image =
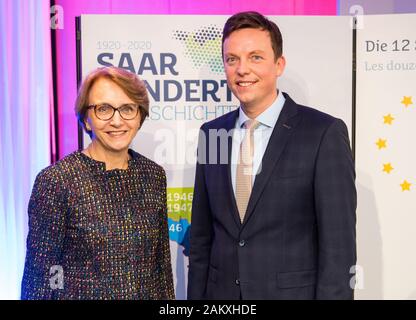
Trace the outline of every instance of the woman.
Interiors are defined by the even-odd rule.
[[[164,170],[159,165],[130,149],[129,146],[148,114],[149,102],[145,84],[134,74],[119,68],[108,67],[97,69],[88,75],[80,88],[76,103],[76,111],[79,121],[93,141],[84,150],[75,152],[42,171],[36,178],[29,204],[29,229],[26,260],[22,286],[22,299],[173,299],[174,295],[168,236],[166,194],[166,178]]]

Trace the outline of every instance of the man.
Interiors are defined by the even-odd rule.
[[[277,79],[284,71],[285,59],[282,55],[282,35],[275,24],[256,12],[243,12],[228,18],[223,31],[223,58],[228,85],[240,102],[240,108],[203,125],[199,142],[190,238],[190,258],[188,284],[188,299],[353,299],[353,290],[350,285],[350,269],[356,262],[355,226],[356,197],[354,165],[346,126],[341,120],[313,109],[296,104],[287,94],[276,89]],[[225,158],[221,153],[225,142],[229,142]],[[228,133],[225,140],[223,132]]]

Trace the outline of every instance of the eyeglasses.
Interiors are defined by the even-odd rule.
[[[118,108],[116,108],[109,104],[103,103],[104,104],[89,105],[87,109],[94,108],[94,112],[97,118],[104,121],[111,120],[117,110],[121,117],[125,120],[130,120],[134,119],[137,115],[139,110],[139,105],[133,104],[124,104]]]

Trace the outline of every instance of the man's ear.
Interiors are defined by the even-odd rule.
[[[280,77],[283,73],[285,69],[286,61],[285,57],[283,55],[277,59],[276,64],[276,73],[277,77]]]

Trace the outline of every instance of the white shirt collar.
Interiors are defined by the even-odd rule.
[[[269,127],[274,127],[277,121],[281,111],[285,102],[285,99],[280,89],[277,97],[271,105],[264,110],[261,114],[256,117],[256,120],[260,122],[260,124]],[[246,121],[250,119],[244,112],[240,105],[239,116],[237,120],[236,127],[241,128]]]

